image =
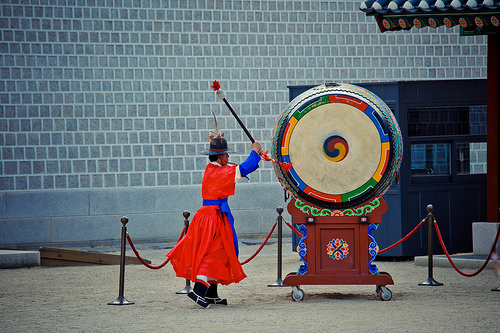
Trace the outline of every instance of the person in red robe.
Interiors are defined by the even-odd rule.
[[[234,220],[228,205],[227,198],[234,194],[236,182],[242,177],[246,176],[258,168],[258,164],[264,151],[260,143],[256,141],[251,145],[252,151],[246,160],[240,165],[233,164],[228,162],[230,152],[226,141],[218,132],[216,137],[210,136],[210,149],[200,152],[209,156],[210,163],[206,166],[202,182],[202,191],[203,205],[193,217],[186,234],[167,255],[177,276],[194,282],[193,290],[187,295],[190,299],[203,308],[209,308],[211,304],[220,304],[227,305],[227,300],[218,298],[217,284],[226,285],[239,282],[246,277],[238,258],[238,242],[234,228]]]

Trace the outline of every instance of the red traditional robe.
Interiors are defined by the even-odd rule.
[[[226,215],[222,213],[217,205],[202,206],[193,217],[186,234],[166,256],[169,257],[177,276],[185,278],[192,281],[196,281],[196,275],[204,275],[216,279],[210,283],[217,283],[225,285],[238,282],[246,277],[235,251],[232,228]],[[202,182],[202,196],[204,200],[220,200],[234,194],[235,189],[236,165],[219,166],[209,162],[205,170]]]

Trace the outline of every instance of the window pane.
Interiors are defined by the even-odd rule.
[[[470,134],[483,134],[483,135],[487,134],[486,105],[482,106],[473,106],[469,107],[469,122]]]
[[[483,174],[487,172],[487,146],[486,142],[478,142],[474,143],[458,143],[457,146],[457,174]]]
[[[446,107],[429,107],[409,108],[408,130],[409,136],[424,136],[455,135],[486,134],[486,106],[482,105],[480,106],[468,106]]]
[[[411,145],[411,175],[441,175],[450,173],[450,144],[442,143],[444,144],[415,144]]]

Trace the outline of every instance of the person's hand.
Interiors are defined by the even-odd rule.
[[[264,150],[261,145],[258,141],[254,141],[251,145],[252,149],[253,150],[259,154],[261,157],[264,152]]]

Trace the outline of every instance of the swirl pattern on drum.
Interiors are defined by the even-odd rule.
[[[390,109],[380,98],[364,88],[348,84],[338,84],[333,86],[321,85],[304,92],[289,103],[278,119],[274,130],[271,153],[274,159],[286,163],[292,163],[292,167],[288,172],[275,163],[274,168],[281,185],[292,195],[320,207],[341,209],[355,207],[377,196],[382,196],[391,184],[399,169],[402,157],[402,136],[396,120]]]
[[[347,155],[349,150],[348,145],[345,139],[337,135],[333,135],[326,139],[323,145],[323,152],[326,158],[331,161],[335,162],[339,162],[343,160]]]

